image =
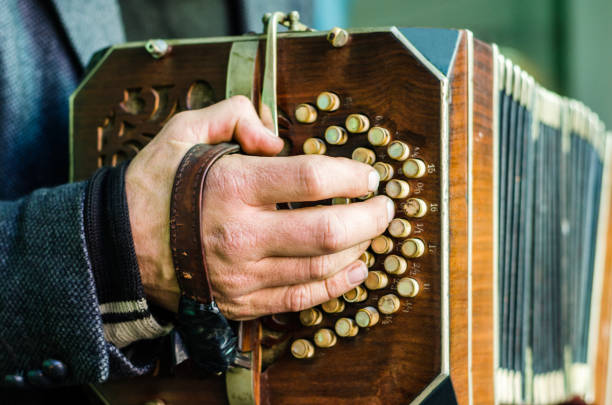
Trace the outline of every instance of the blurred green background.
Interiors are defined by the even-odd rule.
[[[476,38],[499,45],[503,53],[530,73],[544,86],[559,93],[582,101],[594,111],[612,128],[612,81],[610,74],[612,63],[612,0],[407,0],[165,0],[120,0],[128,40],[142,40],[154,37],[170,38],[185,37],[200,37],[235,34],[251,31],[261,32],[261,17],[265,11],[279,10],[283,11],[300,10],[303,22],[318,29],[328,29],[332,27],[412,26],[466,28],[472,30]]]

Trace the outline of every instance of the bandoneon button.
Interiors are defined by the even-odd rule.
[[[334,145],[340,145],[345,144],[348,138],[346,131],[344,128],[337,126],[329,126],[325,132],[325,138],[328,143]]]
[[[358,334],[358,327],[352,319],[348,318],[341,318],[336,321],[335,326],[335,331],[339,337],[352,337]]]
[[[380,235],[372,240],[371,244],[371,248],[375,253],[380,254],[385,254],[390,252],[393,248],[393,241],[386,236]]]
[[[295,110],[295,117],[298,122],[303,123],[312,123],[316,121],[317,117],[317,111],[312,105],[308,104],[299,104]]]
[[[393,180],[388,181],[385,188],[386,194],[390,197],[395,199],[399,199],[407,197],[410,192],[410,188],[409,184],[405,181],[396,179],[391,179]]]
[[[411,226],[410,222],[404,219],[400,218],[394,218],[391,222],[388,227],[389,234],[394,237],[399,238],[403,238],[408,236],[411,232]]]
[[[419,178],[425,175],[426,171],[426,166],[424,162],[419,159],[412,158],[405,161],[402,166],[402,171],[405,176],[409,178]]]
[[[310,308],[300,312],[299,317],[301,323],[305,326],[312,326],[320,324],[323,318],[322,313],[318,309],[314,308]]]
[[[317,347],[326,348],[332,347],[336,344],[337,340],[336,336],[332,330],[324,328],[317,331],[314,336],[314,342]]]
[[[394,174],[394,170],[392,166],[390,164],[382,162],[377,162],[373,165],[374,169],[378,172],[381,181],[386,181],[390,180],[393,176]]]
[[[405,297],[414,297],[418,294],[419,290],[419,285],[417,281],[412,278],[407,277],[400,279],[397,285],[397,291],[400,296]]]
[[[314,355],[315,349],[313,345],[308,340],[304,339],[297,339],[292,343],[291,348],[291,352],[294,357],[301,359],[312,358]]]
[[[388,278],[386,274],[382,272],[378,271],[369,271],[367,278],[364,283],[367,288],[371,290],[375,290],[385,288],[388,284]]]
[[[321,139],[317,138],[309,138],[305,140],[303,146],[303,150],[305,154],[324,154],[326,151],[326,145]]]
[[[373,266],[375,262],[375,258],[373,254],[368,251],[365,251],[360,257],[359,259],[365,263],[368,268],[372,267]]]
[[[407,264],[406,260],[402,257],[397,255],[390,255],[385,258],[384,265],[385,271],[391,274],[397,275],[401,275],[405,272],[407,268]]]
[[[400,301],[398,297],[393,294],[387,294],[380,298],[377,304],[378,308],[380,312],[387,315],[392,314],[398,311],[400,307]]]
[[[336,197],[332,199],[332,205],[343,205],[350,204],[351,200],[350,198],[342,197]]]
[[[359,114],[351,114],[346,118],[345,125],[347,130],[352,133],[362,133],[368,130],[370,125],[369,120],[365,115]]]
[[[401,247],[401,251],[404,256],[408,258],[417,258],[422,256],[425,251],[425,247],[424,243],[421,239],[415,238],[409,238],[411,239],[406,239],[403,243]]]
[[[359,286],[358,286],[342,295],[346,302],[348,302],[352,303],[365,301],[367,298],[367,292],[363,287]]]
[[[340,105],[340,99],[335,93],[325,91],[320,93],[317,97],[316,102],[317,108],[322,111],[334,111],[338,109]]]
[[[364,328],[373,326],[377,324],[379,320],[379,312],[373,306],[369,306],[358,310],[355,316],[355,320],[358,326]]]
[[[388,144],[391,138],[389,131],[385,128],[376,126],[371,128],[368,132],[368,141],[374,146],[384,146]]]
[[[427,206],[426,202],[421,199],[417,198],[411,198],[407,200],[403,206],[404,211],[408,217],[422,217],[426,214],[427,210]]]
[[[345,307],[344,301],[338,298],[332,298],[332,299],[322,304],[321,305],[322,309],[327,313],[339,313],[343,311]]]
[[[407,159],[410,153],[410,149],[408,145],[401,141],[392,141],[387,148],[387,152],[390,157],[395,160],[402,161]]]
[[[376,159],[376,157],[375,153],[371,150],[366,148],[361,147],[357,147],[352,153],[352,159],[370,165],[374,163]]]

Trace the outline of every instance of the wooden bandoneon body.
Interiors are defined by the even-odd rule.
[[[610,275],[606,273],[606,241],[609,198],[604,129],[597,117],[583,106],[542,89],[526,73],[499,54],[497,48],[474,39],[468,30],[393,28],[340,31],[347,43],[336,44],[325,32],[278,33],[275,76],[279,135],[285,139],[289,155],[312,153],[350,157],[375,165],[382,179],[378,193],[390,195],[396,203],[396,219],[384,235],[374,240],[365,260],[371,273],[364,285],[337,300],[298,314],[283,314],[240,324],[241,350],[251,359],[251,370],[236,367],[223,376],[200,378],[186,371],[94,386],[94,390],[110,404],[139,404],[159,398],[169,404],[431,404],[556,403],[576,394],[603,404],[606,397]],[[248,95],[258,107],[269,62],[265,35],[165,41],[119,45],[106,51],[71,99],[71,179],[84,180],[100,167],[133,157],[179,111],[205,107],[234,94]],[[340,196],[323,204],[356,203]],[[290,201],[289,208],[299,209],[303,203]]]

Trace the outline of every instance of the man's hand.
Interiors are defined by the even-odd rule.
[[[305,208],[293,210],[276,210],[276,203],[318,200],[338,196],[356,198],[378,188],[378,173],[369,166],[347,159],[322,156],[269,157],[232,155],[224,157],[215,164],[207,176],[203,218],[204,249],[214,297],[222,313],[230,319],[246,319],[272,313],[302,310],[340,295],[362,282],[368,273],[364,265],[358,258],[368,246],[371,239],[385,230],[394,213],[393,203],[386,197],[381,196],[349,205]],[[174,176],[181,159],[190,147],[198,143],[212,144],[232,140],[237,141],[245,152],[252,155],[274,155],[282,149],[283,142],[263,126],[249,100],[243,97],[235,97],[204,109],[180,113],[173,117],[153,140],[131,162],[126,175],[126,190],[133,236],[144,288],[148,298],[176,312],[180,293],[174,272],[169,244],[169,205]]]

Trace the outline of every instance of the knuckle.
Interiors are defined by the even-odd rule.
[[[319,231],[321,247],[324,251],[331,253],[336,251],[343,246],[347,236],[346,233],[346,225],[341,221],[337,215],[333,213],[326,214],[328,215],[323,215],[319,227]]]
[[[316,197],[321,195],[324,193],[325,189],[324,177],[320,169],[321,167],[316,158],[305,160],[303,164],[300,167],[298,175],[300,184],[304,190],[309,196]]]
[[[329,265],[329,260],[328,256],[323,255],[321,256],[316,256],[310,257],[309,262],[309,266],[308,273],[311,280],[319,280],[324,278],[327,273],[327,269]]]
[[[305,309],[309,306],[310,298],[310,294],[308,289],[306,285],[299,285],[291,287],[287,290],[286,299],[286,308],[291,312],[297,312],[301,311]]]
[[[245,96],[243,95],[235,95],[230,98],[230,102],[232,103],[232,107],[234,108],[238,111],[243,112],[248,109],[253,109],[251,101]]]
[[[226,222],[219,224],[212,230],[211,234],[215,248],[222,253],[221,255],[227,258],[231,257],[233,254],[249,248],[251,238],[242,225],[231,222]]]

